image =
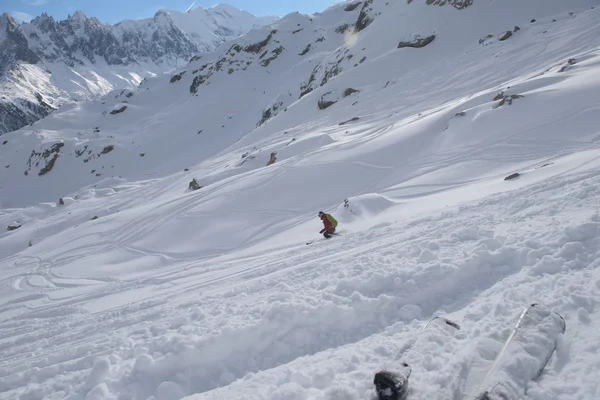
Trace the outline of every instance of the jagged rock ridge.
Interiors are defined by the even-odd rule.
[[[0,134],[15,130],[44,117],[57,106],[69,100],[80,100],[103,94],[118,87],[136,86],[144,77],[158,74],[186,63],[193,57],[208,51],[214,50],[217,46],[250,30],[276,21],[278,17],[258,17],[225,4],[208,9],[198,8],[187,13],[165,10],[158,11],[153,18],[136,21],[123,21],[113,26],[88,17],[80,10],[63,21],[58,21],[45,13],[28,23],[19,24],[16,20],[6,13],[0,16],[0,128]]]

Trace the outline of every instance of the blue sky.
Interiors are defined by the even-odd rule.
[[[1,0],[0,14],[7,12],[20,21],[28,21],[44,12],[59,20],[66,19],[69,14],[73,14],[76,10],[80,10],[89,16],[95,16],[103,22],[108,22],[113,24],[125,19],[136,19],[152,17],[156,11],[162,8],[184,11],[192,4],[194,0]],[[319,12],[330,6],[344,0],[216,0],[212,1],[198,0],[194,7],[201,6],[206,8],[219,3],[226,3],[260,16],[274,14],[282,16],[295,11],[299,11],[303,13],[310,13]]]

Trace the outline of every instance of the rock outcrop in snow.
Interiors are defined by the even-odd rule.
[[[47,179],[69,162],[102,163],[86,171],[78,171],[69,179],[73,186],[55,191],[42,198],[35,194],[28,198],[48,201],[65,195],[81,186],[94,183],[96,177],[117,176],[145,176],[143,170],[108,161],[114,154],[136,160],[142,169],[153,156],[146,148],[162,143],[169,146],[182,146],[177,160],[160,160],[171,165],[170,171],[180,171],[237,142],[242,145],[252,138],[287,132],[306,121],[306,116],[316,112],[351,131],[352,126],[365,119],[364,112],[380,108],[383,104],[365,102],[364,98],[377,91],[404,92],[397,83],[436,60],[443,60],[469,50],[487,52],[510,45],[510,41],[489,41],[483,47],[477,41],[491,32],[498,36],[509,26],[532,26],[518,32],[521,38],[534,33],[542,38],[551,27],[540,29],[544,16],[571,8],[559,3],[538,10],[536,0],[518,4],[524,17],[512,13],[498,19],[485,0],[467,7],[439,7],[442,3],[429,5],[416,2],[400,4],[376,0],[363,2],[342,3],[315,15],[291,14],[272,25],[256,29],[201,56],[194,56],[186,66],[178,68],[168,76],[144,79],[136,89],[114,91],[97,100],[67,107],[27,129],[26,141],[12,141],[1,149],[12,153],[2,173],[19,173],[17,166],[27,162],[21,154],[43,153],[57,143],[64,143],[62,154],[41,178]],[[27,29],[42,29],[46,32],[75,32],[80,29],[109,35],[110,28],[79,13],[58,24],[48,17],[38,18],[34,24],[19,27],[6,17],[4,27],[18,33]],[[239,164],[243,171],[270,163],[272,153],[276,154],[277,166],[283,161],[281,148],[296,137],[284,137],[281,145],[244,149],[237,157],[247,152],[250,157],[225,164],[227,171]],[[85,54],[101,59],[80,41],[72,42],[82,50],[76,53],[50,46],[46,56],[75,64],[90,62]],[[159,29],[176,29],[166,21],[177,22],[182,15],[159,12],[149,23]],[[512,88],[488,107],[503,109],[526,94]],[[106,46],[101,60],[128,64],[128,58],[120,58]],[[54,107],[38,92],[30,101],[42,107]],[[37,176],[45,164],[28,166],[26,179]],[[90,158],[109,145],[116,149],[108,157]],[[126,140],[122,132],[144,132],[144,139]],[[123,31],[137,25],[131,20],[110,29]],[[190,131],[201,149],[196,149],[185,137]],[[428,80],[423,85],[433,84],[439,89],[449,84]],[[468,115],[468,108],[454,110],[453,116]],[[466,119],[449,118],[448,126],[461,123]],[[24,74],[32,72],[29,64],[19,64]],[[34,182],[26,182],[19,187],[24,194]],[[578,0],[579,6],[591,4],[594,0]],[[60,139],[45,131],[61,131]],[[404,39],[405,45],[398,49],[398,39]],[[486,95],[488,103],[498,91]],[[165,56],[157,50],[155,61]],[[403,15],[403,24],[398,24],[397,15]],[[536,24],[529,23],[533,14],[537,20]],[[21,152],[15,152],[16,146],[24,146]],[[87,115],[79,120],[71,115]],[[14,199],[17,193],[7,195]]]

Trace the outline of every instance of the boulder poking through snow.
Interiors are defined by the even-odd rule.
[[[506,181],[511,180],[513,180],[517,178],[522,174],[519,173],[514,173],[510,175],[509,175],[503,179]]]
[[[267,164],[267,166],[269,166],[273,164],[277,161],[277,156],[276,158],[277,152],[275,152],[275,151],[270,154],[270,159]]]
[[[7,226],[7,231],[13,231],[21,227],[23,225],[17,224],[12,224]]]
[[[195,191],[200,189],[204,186],[199,185],[195,177],[189,184],[188,188],[193,191]]]
[[[122,105],[121,107],[117,109],[113,109],[110,113],[111,115],[115,115],[124,112],[127,108],[127,106],[126,105]]]
[[[398,44],[397,48],[422,48],[428,45],[433,42],[437,35],[433,34],[427,36],[423,36],[416,34],[402,41]]]
[[[351,88],[347,88],[343,93],[343,97],[347,97],[355,93],[359,93],[359,90],[358,90]]]
[[[317,104],[319,109],[322,110],[326,109],[330,107],[335,104],[339,100],[337,96],[335,96],[332,92],[328,92],[324,94],[323,94],[319,100]]]
[[[512,37],[513,33],[514,32],[508,31],[506,31],[499,39],[499,41],[504,41],[511,37]]]
[[[497,95],[496,96],[493,101],[498,101],[499,99],[499,103],[495,104],[492,109],[496,109],[506,104],[508,105],[512,105],[513,100],[519,99],[524,97],[525,96],[516,94],[510,95],[505,95],[503,91]]]
[[[318,108],[321,110],[328,108],[335,104],[342,99],[350,96],[356,93],[359,93],[359,90],[352,88],[348,88],[342,91],[338,90],[332,91],[327,92],[322,95],[318,102]]]
[[[339,123],[338,125],[341,126],[345,125],[351,122],[354,122],[360,120],[360,118],[358,117],[354,117],[349,120],[344,121]]]
[[[76,201],[74,198],[70,197],[61,197],[60,199],[59,197],[58,205],[62,206],[66,206],[75,202]]]

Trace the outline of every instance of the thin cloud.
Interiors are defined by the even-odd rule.
[[[40,6],[48,3],[50,1],[48,0],[21,0],[21,2],[31,6]]]
[[[30,22],[33,18],[31,15],[23,12],[17,11],[13,11],[9,13],[9,14],[18,21],[21,22]]]

